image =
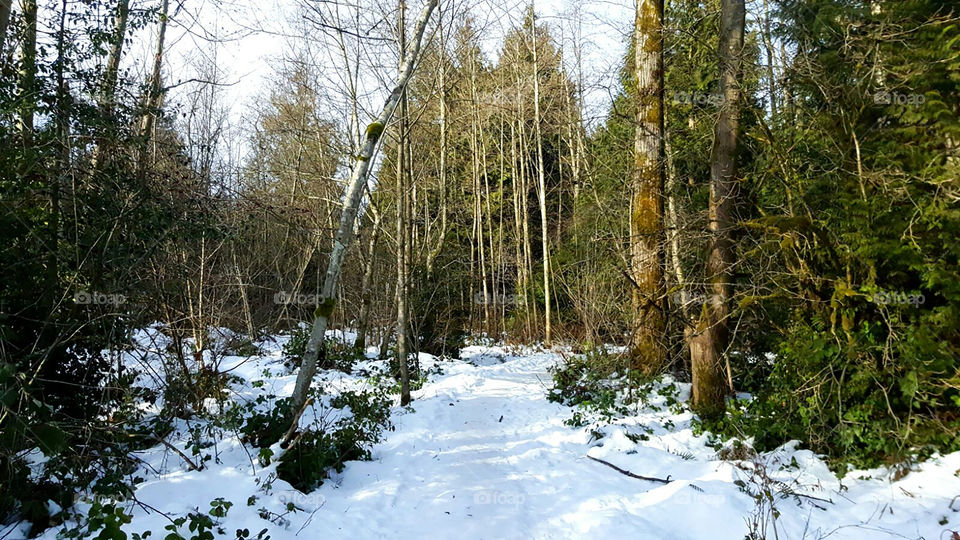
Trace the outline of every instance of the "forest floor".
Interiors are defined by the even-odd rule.
[[[492,346],[468,346],[457,361],[421,355],[421,366],[433,371],[408,408],[392,407],[393,429],[372,450],[372,461],[352,461],[312,493],[302,494],[275,477],[275,465],[261,467],[252,448],[227,431],[196,455],[189,443],[200,424],[184,422],[167,441],[197,461],[209,454],[202,471],[192,471],[176,453],[161,445],[137,454],[143,464],[134,500],[123,505],[133,518],[124,531],[152,531],[153,538],[163,538],[170,518],[210,509],[210,502],[220,497],[233,503],[226,516],[217,520],[230,539],[236,529],[250,529],[252,538],[265,527],[271,538],[455,538],[459,539],[604,538],[708,539],[779,538],[903,538],[950,539],[960,523],[960,453],[936,457],[904,473],[885,469],[850,472],[840,481],[816,455],[790,444],[768,454],[719,457],[708,436],[693,434],[691,414],[682,407],[689,386],[667,380],[628,414],[602,419],[546,399],[553,381],[548,369],[563,360],[560,352]],[[289,395],[296,377],[280,363],[282,341],[263,342],[258,357],[223,357],[221,367],[236,375],[231,399],[244,400],[266,393]],[[322,371],[317,380],[327,394],[368,384],[366,375],[379,364],[371,348],[368,359],[349,373]],[[662,482],[631,477],[624,472],[666,480]],[[44,537],[55,538],[60,527],[48,530]]]

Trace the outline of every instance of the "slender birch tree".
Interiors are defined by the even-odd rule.
[[[390,121],[417,63],[425,29],[432,13],[438,4],[438,0],[429,0],[417,18],[411,41],[406,53],[397,79],[377,119],[367,127],[364,142],[348,181],[339,226],[334,239],[321,292],[323,299],[316,311],[310,335],[291,399],[292,416],[291,425],[284,442],[288,444],[295,433],[300,417],[307,402],[308,392],[317,368],[317,361],[324,348],[324,337],[328,322],[336,303],[336,289],[346,251],[354,237],[354,227],[364,187],[367,181],[370,164],[385,126]]]
[[[396,328],[396,352],[401,384],[401,406],[410,402],[410,382],[408,359],[409,305],[409,247],[412,240],[409,225],[409,189],[406,163],[407,159],[408,126],[407,109],[408,102],[406,88],[402,88],[399,101],[398,136],[396,170],[396,211],[397,271],[396,300],[397,309]],[[406,2],[401,0],[399,4],[399,13],[397,27],[400,58],[404,59],[406,52],[405,19]],[[403,65],[399,67],[402,73]]]
[[[540,100],[540,68],[538,51],[539,47],[536,25],[536,20],[533,1],[531,2],[529,16],[531,20],[531,38],[534,99],[534,127],[536,142],[537,169],[538,175],[537,193],[539,204],[541,227],[542,261],[544,296],[545,303],[544,344],[547,348],[551,346],[551,322],[552,312],[551,305],[549,237],[547,214],[547,202],[542,127],[541,129],[542,118]]]

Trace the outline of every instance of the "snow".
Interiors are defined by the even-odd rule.
[[[271,538],[424,538],[493,539],[570,538],[743,539],[758,507],[753,494],[770,487],[779,516],[773,526],[768,512],[761,512],[768,538],[904,538],[949,539],[960,526],[960,500],[950,503],[960,492],[960,453],[933,457],[896,481],[890,470],[851,471],[841,482],[816,455],[791,443],[775,451],[739,461],[721,459],[690,427],[692,414],[660,397],[635,408],[627,416],[576,427],[566,424],[575,409],[546,400],[552,381],[547,369],[563,360],[559,352],[478,344],[464,349],[459,360],[440,359],[421,353],[421,367],[436,369],[409,407],[392,407],[393,430],[373,449],[372,461],[353,462],[312,493],[300,493],[275,476],[275,465],[261,468],[254,449],[245,446],[229,431],[203,452],[212,455],[202,471],[191,471],[180,457],[161,445],[137,454],[143,463],[134,501],[122,503],[134,520],[123,528],[129,533],[153,530],[153,537],[164,537],[168,518],[210,509],[210,501],[221,497],[234,503],[222,525],[231,538],[235,529],[249,528],[252,536],[265,527]],[[258,343],[263,353],[253,357],[222,357],[219,365],[244,381],[234,384],[234,400],[246,400],[267,392],[286,397],[292,390],[295,374],[282,368],[282,339]],[[317,381],[329,393],[368,386],[365,374],[383,363],[370,359],[349,374],[329,370],[318,374]],[[168,440],[188,456],[189,425],[185,420]],[[632,478],[586,456],[599,459],[634,474],[665,479],[666,484]],[[681,403],[690,388],[665,378],[660,387],[678,388]],[[273,521],[262,519],[260,508],[272,513]],[[55,538],[59,529],[47,530],[43,538]],[[299,508],[294,513],[285,509],[289,502]],[[304,416],[327,414],[318,408]],[[144,333],[140,342],[157,341]],[[779,496],[785,490],[802,496]]]

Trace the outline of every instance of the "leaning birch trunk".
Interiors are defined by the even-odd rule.
[[[338,230],[334,239],[322,290],[323,299],[315,314],[313,325],[291,399],[292,420],[284,442],[285,447],[295,434],[317,366],[317,361],[324,344],[324,337],[328,321],[335,305],[335,291],[347,249],[354,236],[354,225],[370,166],[377,144],[386,124],[390,119],[411,76],[419,54],[422,39],[429,18],[439,0],[429,0],[417,20],[411,45],[406,54],[397,81],[376,121],[367,127],[365,140],[348,183]]]
[[[736,196],[736,155],[738,131],[741,68],[744,43],[745,0],[722,0],[721,29],[719,44],[720,84],[723,100],[719,117],[715,127],[715,138],[711,155],[711,177],[709,211],[709,226],[711,238],[706,268],[710,291],[701,311],[694,335],[690,341],[693,409],[703,417],[714,419],[723,415],[725,407],[724,399],[727,388],[724,380],[722,360],[729,341],[727,322],[731,297],[731,270],[733,262],[733,246],[730,235],[734,222],[734,204]]]

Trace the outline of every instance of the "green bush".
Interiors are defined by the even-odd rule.
[[[960,416],[956,411],[957,391],[933,384],[949,360],[919,350],[921,332],[915,331],[911,340],[900,343],[896,362],[883,362],[885,344],[877,339],[879,329],[874,325],[864,325],[847,340],[837,340],[828,329],[797,323],[787,335],[767,384],[749,403],[735,403],[727,417],[718,422],[705,424],[704,428],[732,437],[754,436],[757,450],[768,450],[792,439],[803,441],[814,451],[829,456],[833,467],[841,473],[847,464],[859,467],[869,467],[925,457],[935,451],[948,452],[960,450]]]
[[[358,350],[351,345],[327,336],[324,341],[325,345],[318,362],[318,369],[334,369],[348,374],[352,372],[353,367],[357,362],[365,359],[365,351]],[[291,333],[291,338],[284,346],[283,350],[286,364],[290,367],[299,367],[302,361],[310,335],[310,327],[301,327]]]
[[[253,410],[240,429],[242,441],[258,448],[266,448],[279,441],[289,427],[292,415],[290,398],[283,398],[276,401],[271,409],[264,411]],[[261,404],[266,402],[266,398],[260,396],[255,403]]]
[[[310,328],[307,326],[301,326],[290,332],[290,338],[283,347],[283,353],[285,358],[285,362],[295,367],[299,367],[305,353],[306,347],[310,334]]]
[[[331,429],[305,432],[281,458],[277,470],[278,476],[299,490],[308,492],[321,485],[328,476],[331,469],[341,473],[347,460],[370,460],[370,447],[381,440],[383,430],[390,427],[389,412],[391,401],[382,390],[358,392],[345,392],[331,400],[331,406],[338,408],[349,407],[352,414],[339,420]]]
[[[548,395],[548,400],[570,406],[588,402],[611,401],[610,393],[617,386],[607,379],[625,373],[626,363],[622,356],[610,353],[604,348],[588,349],[585,354],[572,357],[562,364],[551,368],[554,382],[554,386]]]

